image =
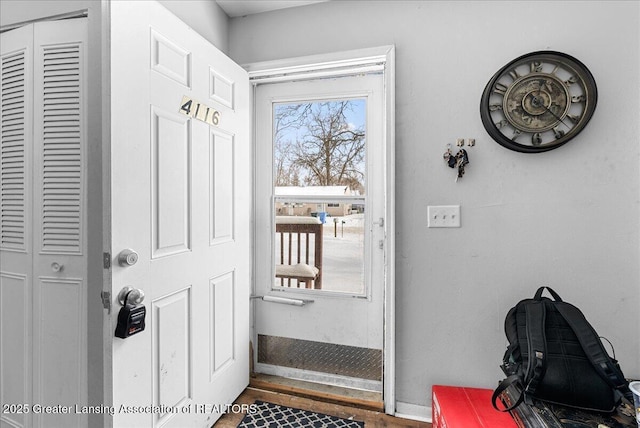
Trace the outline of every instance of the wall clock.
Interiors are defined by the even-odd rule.
[[[540,153],[557,148],[569,141],[582,131],[593,115],[597,100],[597,90],[595,81],[591,73],[585,65],[574,57],[563,53],[551,51],[539,51],[523,55],[506,64],[489,80],[482,94],[480,112],[483,125],[489,134],[496,142],[509,149],[525,153]]]

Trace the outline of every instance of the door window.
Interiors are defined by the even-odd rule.
[[[365,253],[366,161],[367,144],[366,125],[366,98],[350,98],[346,99],[277,103],[273,105],[273,158],[275,235],[274,239],[275,269],[274,287],[292,287],[361,295],[365,293]]]

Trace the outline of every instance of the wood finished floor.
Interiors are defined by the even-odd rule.
[[[324,402],[281,393],[268,391],[249,387],[238,398],[235,402],[237,404],[251,404],[258,400],[266,401],[272,403],[326,414],[347,419],[352,417],[354,420],[365,421],[365,428],[394,427],[431,428],[433,424],[411,420],[393,417],[380,412]],[[213,426],[216,428],[235,428],[240,422],[244,416],[243,414],[226,414]]]

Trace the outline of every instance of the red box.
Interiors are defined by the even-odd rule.
[[[518,428],[509,413],[500,412],[494,409],[491,403],[492,390],[476,388],[435,385],[432,388],[432,428]]]

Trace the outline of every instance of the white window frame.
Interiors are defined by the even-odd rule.
[[[395,192],[395,46],[384,46],[374,48],[256,63],[245,66],[254,89],[257,85],[270,83],[344,76],[376,71],[384,71],[384,108],[386,117],[384,131],[386,181],[385,186],[385,224],[386,234],[384,248],[385,270],[384,310],[383,391],[386,414],[395,414],[396,401],[395,392]],[[254,274],[252,287],[255,295],[256,279]],[[257,257],[254,252],[254,271]],[[251,103],[255,108],[254,98]]]

